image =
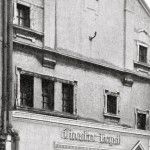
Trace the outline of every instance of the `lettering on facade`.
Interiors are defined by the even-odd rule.
[[[100,133],[90,133],[87,131],[74,131],[70,129],[65,129],[62,131],[62,135],[61,136],[63,139],[75,141],[88,142],[95,142],[103,144],[116,145],[120,145],[120,135],[108,135]]]

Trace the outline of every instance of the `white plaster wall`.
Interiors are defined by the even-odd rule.
[[[149,46],[150,42],[150,38],[148,34],[150,33],[150,15],[149,17],[146,11],[139,2],[135,0],[133,1],[128,2],[127,9],[127,21],[126,28],[127,26],[126,39],[127,40],[126,47],[126,68],[131,69],[131,70],[134,69],[134,65],[133,61],[138,61],[138,47],[137,42],[139,42],[144,43]],[[148,48],[148,62],[149,64],[150,56],[150,48]],[[145,30],[147,33],[142,32],[138,32],[141,30]]]
[[[90,128],[82,128],[78,126],[72,126],[60,124],[51,124],[44,122],[30,120],[18,119],[13,119],[13,127],[18,131],[20,138],[21,136],[19,143],[19,149],[22,150],[26,150],[30,149],[35,150],[45,150],[49,149],[54,150],[54,142],[61,144],[77,146],[90,147],[94,148],[107,149],[123,149],[125,150],[132,149],[139,140],[140,140],[142,145],[145,150],[148,150],[148,137],[134,135],[130,134],[126,134],[114,132],[107,131],[97,130]],[[61,138],[61,132],[66,128],[67,128],[75,130],[79,132],[87,131],[91,133],[101,133],[113,135],[118,134],[120,135],[121,142],[120,145],[112,145],[96,143],[88,142],[76,141],[66,140]]]
[[[78,81],[77,96],[77,113],[80,117],[87,118],[95,120],[102,122],[106,121],[103,116],[104,102],[104,94],[103,92],[105,88],[111,91],[116,91],[120,92],[120,115],[121,119],[120,120],[120,124],[125,124],[134,127],[135,125],[135,107],[144,110],[150,110],[150,103],[149,99],[150,95],[150,84],[141,80],[140,83],[138,80],[134,82],[132,88],[123,86],[119,76],[117,75],[112,75],[109,71],[107,72],[101,69],[82,69],[75,65],[67,64],[57,61],[55,69],[51,69],[42,67],[35,57],[19,52],[14,52],[14,65],[20,67],[24,70],[42,74],[45,75],[52,76],[66,80],[74,81]],[[57,110],[61,110],[61,106],[60,95],[56,95],[57,105],[54,106]],[[39,91],[41,85],[38,80],[36,87],[36,91]],[[40,96],[36,95],[36,101],[41,102]],[[59,89],[61,88],[56,88]]]
[[[57,42],[57,47],[60,48],[66,49],[71,51],[76,52],[85,56],[94,58],[99,59],[103,59],[118,66],[123,67],[123,0],[118,0],[93,1],[85,0],[57,0],[57,8],[56,12],[54,10],[55,8],[54,0],[50,0],[45,2],[45,24],[44,28],[45,32],[45,46],[49,47],[54,48],[55,33],[56,30]],[[89,36],[93,36],[95,31],[97,34],[93,41],[89,41]],[[55,16],[54,12],[56,13],[56,20],[55,20]],[[55,21],[57,25],[55,29]]]

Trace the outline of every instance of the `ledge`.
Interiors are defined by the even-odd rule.
[[[33,44],[30,44],[16,40],[13,40],[14,44],[16,44],[21,45],[25,47],[25,46],[29,48],[31,48],[32,51],[34,47],[36,50],[41,52],[42,53],[50,53],[55,55],[59,55],[65,57],[66,57],[87,63],[97,66],[102,67],[106,69],[112,70],[116,72],[122,73],[124,75],[130,75],[138,77],[143,79],[150,80],[150,76],[138,73],[137,71],[121,68],[109,63],[101,61],[102,60],[97,60],[90,58],[84,56],[70,51],[68,50],[61,49],[59,48],[55,50],[51,48],[47,47],[37,46]]]
[[[47,55],[43,55],[43,59],[42,63],[43,67],[45,67],[49,68],[54,69],[56,64],[56,60],[52,58],[51,58]]]
[[[59,117],[57,117],[45,115],[33,113],[26,111],[25,111],[16,110],[12,111],[12,119],[16,120],[17,121],[19,119],[27,119],[31,121],[31,120],[37,122],[37,121],[43,123],[43,122],[60,124],[72,126],[82,127],[96,129],[101,130],[112,131],[122,133],[138,135],[142,136],[146,136],[150,137],[150,131],[145,130],[141,130],[130,128],[123,127],[119,126],[104,124],[94,122],[90,122],[81,120],[70,119],[69,121],[67,118]]]
[[[134,65],[138,67],[144,68],[148,70],[150,70],[150,64],[146,63],[138,62],[139,61],[134,61]]]
[[[28,28],[24,27],[14,24],[13,23],[13,28],[19,29],[25,31],[30,32],[30,33],[39,35],[44,36],[44,34],[45,33],[41,32]]]
[[[109,118],[115,120],[119,120],[120,118],[120,116],[118,115],[107,113],[105,113],[103,114],[105,118]]]
[[[66,112],[52,111],[41,109],[34,108],[28,107],[20,107],[18,105],[16,110],[21,112],[28,113],[43,115],[52,116],[65,118],[72,119],[77,119],[77,116],[73,114],[66,113]]]

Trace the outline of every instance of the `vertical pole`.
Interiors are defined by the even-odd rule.
[[[7,83],[8,96],[7,109],[7,128],[9,128],[10,122],[10,111],[12,106],[11,102],[12,104],[12,98],[13,100],[12,96],[13,92],[12,94],[13,84],[13,75],[12,71],[13,73],[12,69],[13,65],[12,67],[12,60],[13,44],[13,27],[12,29],[13,25],[12,27],[13,19],[13,12],[12,14],[13,10],[13,4],[12,0],[8,0],[8,8],[7,6],[8,12],[8,34],[7,39],[8,37],[7,41],[8,39],[8,51],[7,64],[7,68],[8,72],[7,79],[8,82]]]
[[[6,131],[6,111],[7,95],[7,73],[8,75],[7,70],[7,0],[3,0],[3,29],[2,27],[3,31],[3,44],[2,48],[3,50],[2,54],[3,56],[2,55],[3,62],[2,60],[3,65],[2,76],[2,102],[1,117],[2,122],[1,126],[2,134],[4,133],[5,135]]]

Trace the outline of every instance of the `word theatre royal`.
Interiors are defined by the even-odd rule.
[[[101,133],[90,133],[87,131],[74,131],[71,129],[64,129],[62,132],[61,136],[63,139],[76,141],[85,142],[95,142],[107,144],[114,145],[120,145],[120,135],[108,135]]]

